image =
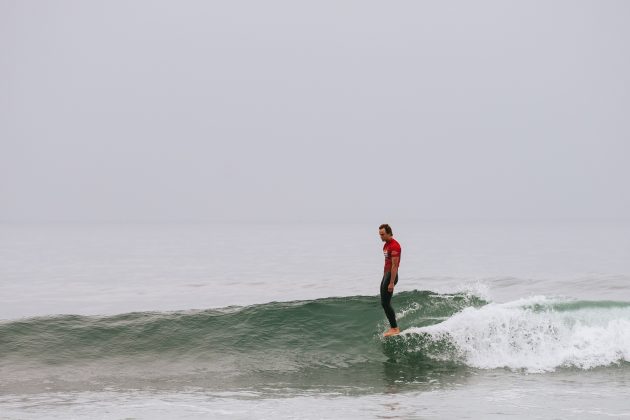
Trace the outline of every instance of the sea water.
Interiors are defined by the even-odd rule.
[[[21,419],[60,418],[498,418],[569,418],[630,417],[627,399],[630,376],[630,222],[436,222],[390,223],[402,248],[400,278],[392,302],[404,333],[386,340],[380,336],[387,326],[378,298],[383,260],[377,223],[248,223],[130,224],[116,223],[0,224],[0,418]]]

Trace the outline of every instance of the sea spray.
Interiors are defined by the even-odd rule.
[[[423,336],[425,342],[450,343],[455,350],[449,355],[445,352],[434,355],[436,361],[447,356],[473,367],[486,369],[499,368],[522,369],[532,372],[552,371],[561,367],[574,367],[585,369],[630,361],[630,304],[622,302],[597,302],[551,299],[540,296],[501,304],[491,303],[480,308],[468,307],[443,322],[429,326],[409,328],[405,333],[411,342],[417,341],[417,336]],[[414,344],[411,348],[423,349]]]

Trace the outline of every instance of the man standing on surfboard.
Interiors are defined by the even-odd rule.
[[[383,334],[386,337],[398,334],[400,330],[397,325],[394,311],[391,305],[391,299],[393,294],[394,288],[398,281],[398,269],[400,261],[401,247],[399,243],[394,239],[391,227],[387,224],[382,224],[379,228],[379,235],[384,243],[383,250],[385,258],[384,274],[381,282],[380,289],[381,303],[390,324],[390,329]]]

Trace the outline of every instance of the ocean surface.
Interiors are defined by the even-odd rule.
[[[402,250],[400,277],[392,302],[403,331],[399,336],[382,339],[387,323],[378,298],[383,262],[377,224],[255,223],[122,224],[116,223],[0,224],[0,419],[214,419],[291,419],[559,418],[630,418],[630,222],[439,222],[391,223]]]

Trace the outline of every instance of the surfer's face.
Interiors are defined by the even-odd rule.
[[[386,229],[380,229],[379,232],[379,234],[381,238],[381,240],[385,242],[391,239],[391,235],[387,234],[388,233],[384,230]]]

